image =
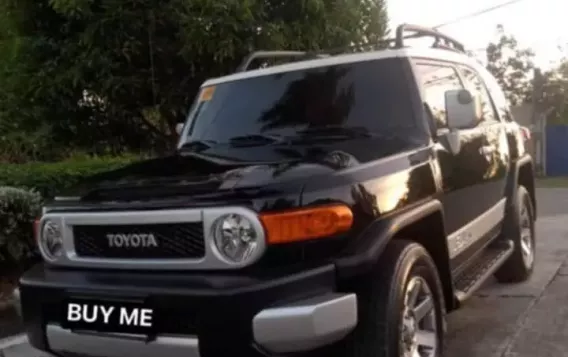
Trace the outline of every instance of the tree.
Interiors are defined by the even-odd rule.
[[[37,155],[49,143],[56,148],[87,148],[95,152],[128,150],[168,149],[175,140],[175,124],[184,119],[195,94],[205,79],[231,73],[247,53],[255,49],[321,49],[379,40],[385,35],[387,22],[384,0],[301,0],[297,1],[263,0],[0,0],[0,26],[4,27],[0,37],[0,45],[5,52],[0,55],[0,126],[7,135],[34,137],[35,149],[28,140],[26,145]]]
[[[503,89],[511,105],[515,105],[529,101],[532,94],[532,78],[534,67],[534,52],[528,48],[519,48],[518,43],[515,37],[506,33],[502,25],[497,25],[497,32],[499,37],[497,41],[489,44],[486,48],[487,62],[487,68],[495,77]]]
[[[557,67],[542,74],[542,88],[540,97],[538,98],[539,109],[543,112],[547,113],[549,123],[558,124],[564,124],[568,123],[568,61],[564,59]]]

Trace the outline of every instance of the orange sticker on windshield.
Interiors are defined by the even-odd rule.
[[[211,87],[206,87],[202,89],[199,100],[201,102],[206,101],[210,101],[213,97],[215,90],[215,86],[209,86]]]

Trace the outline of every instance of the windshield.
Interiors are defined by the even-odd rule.
[[[411,94],[404,74],[402,61],[393,58],[305,69],[237,80],[203,88],[188,118],[186,136],[182,142],[228,143],[235,138],[254,135],[293,136],[308,129],[329,126],[344,128],[362,128],[370,132],[389,136],[401,134],[408,135],[417,129],[417,123],[409,99]]]

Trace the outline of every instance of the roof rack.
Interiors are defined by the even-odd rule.
[[[259,59],[293,58],[296,60],[304,60],[329,57],[335,54],[341,54],[351,49],[361,49],[370,47],[392,49],[398,49],[405,48],[405,40],[429,37],[434,37],[434,41],[432,48],[442,49],[467,54],[465,47],[462,43],[449,36],[442,33],[435,29],[418,25],[406,24],[400,24],[396,30],[396,37],[375,42],[360,44],[315,52],[301,51],[256,51],[246,56],[236,70],[236,72],[243,72],[248,70],[250,65],[254,60]],[[407,35],[404,34],[410,32],[413,34]]]
[[[395,44],[396,48],[404,48],[405,39],[428,37],[434,37],[435,41],[432,47],[437,48],[451,50],[462,53],[466,53],[465,46],[460,42],[449,36],[444,34],[433,28],[430,28],[417,25],[407,24],[402,24],[397,27],[396,32]],[[404,32],[414,32],[414,35],[404,36]]]

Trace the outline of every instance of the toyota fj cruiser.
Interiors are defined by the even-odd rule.
[[[44,260],[21,278],[21,305],[30,343],[37,348],[57,355],[116,356],[242,356],[296,354],[390,357],[440,356],[443,352],[446,311],[455,310],[492,275],[500,282],[519,282],[530,277],[535,260],[535,203],[533,163],[525,148],[521,129],[513,118],[497,81],[455,40],[433,29],[401,24],[395,38],[370,51],[349,53],[257,52],[246,58],[237,73],[204,82],[183,127],[175,154],[142,161],[94,177],[46,205],[36,227],[38,246]],[[408,38],[433,38],[432,48],[408,47]],[[266,65],[286,58],[289,62]],[[259,60],[264,65],[249,68]]]

